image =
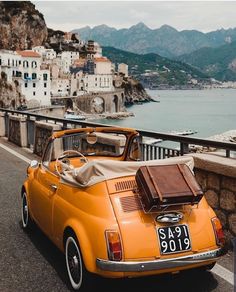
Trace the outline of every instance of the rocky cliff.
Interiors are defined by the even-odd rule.
[[[7,82],[6,78],[6,74],[3,72],[1,72],[0,77],[0,108],[8,108],[15,109],[21,105],[25,103],[25,101],[24,97],[20,92],[19,85],[17,81],[13,82]]]
[[[35,9],[35,5],[28,1],[0,1],[0,49],[7,49],[14,50],[29,49],[35,46],[42,45],[46,41],[48,32],[47,31],[47,27],[43,15],[39,11]]]
[[[152,101],[152,99],[147,93],[142,85],[139,81],[134,79],[131,77],[125,77],[119,76],[115,78],[114,84],[115,88],[120,88],[124,89],[125,99],[125,105],[128,106],[136,103],[140,103],[145,102]]]

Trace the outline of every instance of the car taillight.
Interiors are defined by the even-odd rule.
[[[107,230],[105,233],[107,245],[108,252],[108,256],[109,260],[116,261],[120,261],[122,258],[122,249],[120,237],[119,233],[116,231],[111,230]]]
[[[215,233],[216,241],[217,245],[223,246],[225,243],[225,238],[224,234],[220,220],[216,217],[215,217],[211,219],[213,227]]]

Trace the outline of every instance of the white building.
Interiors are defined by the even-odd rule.
[[[28,102],[33,99],[38,101],[40,105],[51,105],[50,89],[51,85],[50,76],[50,71],[42,66],[42,62],[41,55],[31,50],[25,51],[16,51],[21,58],[19,66],[19,71],[21,72],[20,77],[17,77],[17,79],[21,88],[21,92],[25,97]]]
[[[114,90],[113,81],[113,76],[110,74],[102,74],[104,75],[98,74],[85,74],[81,71],[76,74],[73,74],[71,78],[71,95],[77,96],[85,93],[100,92],[107,92],[112,91]]]
[[[69,96],[70,92],[70,80],[67,78],[56,78],[58,79],[53,79],[51,82],[51,96],[56,97],[64,97]]]
[[[19,66],[21,58],[20,57],[16,52],[7,50],[0,50],[0,71],[5,73],[7,82],[12,82],[14,77],[19,75]]]
[[[56,58],[57,56],[56,52],[52,49],[47,49],[43,46],[38,46],[31,49],[35,52],[36,52],[42,56],[43,60],[52,60]]]
[[[110,60],[105,57],[101,57],[97,58],[94,58],[94,65],[95,63],[94,70],[94,74],[112,74],[112,64]]]
[[[65,51],[59,54],[58,55],[59,60],[59,64],[61,68],[63,73],[69,73],[70,71],[70,66],[74,63],[76,59],[79,59],[79,52],[67,51]]]
[[[124,75],[126,77],[128,77],[128,65],[124,63],[120,63],[119,65],[118,63],[118,73],[120,73]]]

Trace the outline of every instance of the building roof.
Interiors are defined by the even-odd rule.
[[[17,51],[17,53],[23,57],[32,57],[36,58],[34,57],[39,57],[40,59],[41,55],[33,51],[29,50],[25,50],[23,51]]]
[[[111,62],[108,58],[104,57],[98,57],[93,59],[95,60],[93,61],[98,62],[109,62],[110,63]]]

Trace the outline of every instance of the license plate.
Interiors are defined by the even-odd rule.
[[[158,235],[160,244],[161,254],[167,254],[174,253],[183,252],[191,250],[191,245],[188,228],[187,225],[177,225],[175,226],[171,226],[158,228]]]

